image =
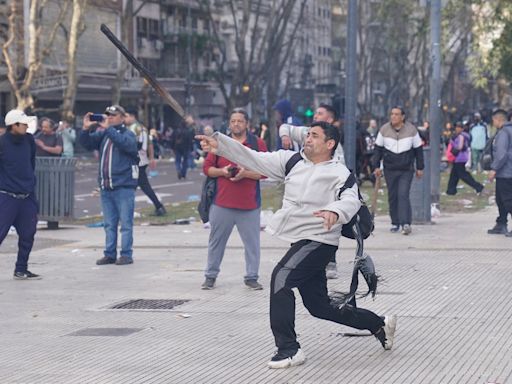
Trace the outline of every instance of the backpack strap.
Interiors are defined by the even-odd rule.
[[[356,182],[357,181],[353,173],[350,173],[349,177],[347,179],[344,184],[340,189],[338,195],[338,199],[344,191],[353,187],[353,186]]]
[[[247,141],[251,149],[256,150],[254,151],[259,151],[258,142],[257,137],[254,135],[248,132],[247,135]]]
[[[357,181],[357,180],[353,173],[350,173],[349,177],[347,179],[344,184],[340,189],[338,193],[338,198],[340,198],[341,194],[348,189],[352,188],[355,183],[356,185]],[[364,200],[360,190],[358,187],[358,197],[360,201],[365,205]]]
[[[299,161],[304,160],[299,152],[297,152],[286,162],[285,169],[285,176],[287,176],[291,170]]]

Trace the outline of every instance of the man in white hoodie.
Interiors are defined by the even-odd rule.
[[[310,126],[296,126],[289,124],[282,124],[279,129],[279,135],[281,138],[283,149],[294,149],[294,143],[298,143],[298,146],[302,146],[306,139]],[[316,110],[313,117],[313,121],[318,122],[325,122],[332,124],[337,120],[336,112],[332,106],[325,104],[320,104]],[[326,266],[326,275],[328,279],[336,279],[338,276],[335,254]],[[339,141],[335,152],[334,157],[343,164],[345,164],[344,153],[342,144]]]
[[[333,126],[325,122],[313,122],[310,128],[301,151],[302,158],[292,169],[287,165],[296,152],[284,150],[273,152],[256,152],[219,133],[215,133],[212,137],[196,136],[201,142],[202,149],[227,158],[249,169],[274,179],[284,180],[285,186],[282,208],[275,213],[266,229],[270,233],[293,245],[275,268],[272,274],[270,300],[270,323],[278,350],[267,365],[271,368],[283,368],[303,364],[306,358],[297,341],[295,330],[295,299],[292,289],[298,288],[305,306],[313,316],[356,328],[369,330],[381,343],[386,351],[392,348],[397,316],[381,317],[371,311],[346,305],[340,307],[332,305],[327,292],[326,265],[337,250],[342,225],[348,223],[360,207],[356,183],[350,188],[343,188],[350,174],[349,170],[333,156],[339,141],[339,131]]]

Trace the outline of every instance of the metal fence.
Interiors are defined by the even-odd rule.
[[[75,170],[76,158],[46,157],[36,157],[36,176],[37,180],[36,193],[39,204],[39,219],[44,220],[49,222],[49,226],[58,227],[58,221],[74,217],[74,200]],[[50,225],[50,222],[57,224]]]

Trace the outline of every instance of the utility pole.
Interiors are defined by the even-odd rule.
[[[441,0],[431,0],[430,5],[431,43],[431,66],[432,73],[430,85],[429,106],[430,137],[431,149],[430,153],[431,165],[431,199],[433,204],[439,205],[440,197],[440,156],[441,118],[441,23]]]
[[[190,110],[191,108],[191,70],[192,62],[191,53],[192,25],[191,12],[190,1],[187,4],[187,16],[186,21],[187,45],[186,49],[187,59],[187,73],[185,89],[186,97],[185,104],[185,111],[188,115],[192,112]]]
[[[357,43],[358,13],[357,0],[348,0],[347,35],[346,60],[345,104],[344,135],[344,148],[346,164],[349,169],[355,171],[356,161],[356,117],[357,95]]]

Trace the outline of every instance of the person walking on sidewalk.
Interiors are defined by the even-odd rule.
[[[279,126],[279,135],[281,139],[283,149],[293,149],[293,143],[296,142],[301,147],[306,140],[310,127],[306,126],[296,126],[286,123]],[[332,124],[336,121],[336,112],[332,106],[325,104],[320,104],[316,110],[313,117],[313,121],[319,122],[323,121]],[[328,279],[334,279],[338,278],[338,275],[336,259],[335,253],[326,268],[326,275]],[[343,164],[345,164],[343,146],[339,142],[334,157]]]
[[[512,121],[507,122],[507,114],[504,110],[500,109],[492,114],[493,125],[498,129],[493,141],[492,153],[493,159],[488,176],[490,182],[496,181],[496,186],[495,193],[499,214],[494,227],[487,232],[490,234],[504,234],[508,237],[512,237],[512,231],[508,233],[507,224],[508,214],[512,214]]]
[[[172,148],[175,154],[175,166],[178,179],[186,179],[187,172],[193,147],[194,135],[194,120],[192,116],[188,115],[178,128],[173,131],[170,138]]]
[[[29,256],[33,246],[37,225],[37,220],[38,205],[35,194],[36,179],[35,174],[35,160],[36,146],[33,136],[27,133],[28,124],[37,119],[32,116],[27,116],[22,110],[10,110],[5,117],[6,133],[0,136],[0,246],[8,233],[11,226],[15,228],[19,238],[18,243],[18,253],[14,271],[14,280],[36,280],[42,277],[28,270],[28,264]]]
[[[416,177],[420,179],[423,175],[424,163],[422,141],[416,127],[410,123],[405,121],[405,110],[399,106],[391,107],[390,121],[381,127],[375,142],[375,154],[373,158],[374,175],[381,178],[382,172],[380,166],[383,159],[383,169],[388,191],[389,210],[392,226],[390,231],[396,233],[402,230],[402,234],[407,235],[411,233],[412,213],[410,198],[410,190],[416,164]]]
[[[96,261],[97,265],[113,264],[120,265],[133,264],[133,222],[135,199],[135,192],[138,180],[138,155],[137,142],[134,134],[126,128],[124,122],[125,112],[124,108],[118,105],[114,105],[107,108],[105,112],[108,128],[102,131],[88,132],[92,124],[90,120],[91,113],[87,113],[84,118],[82,131],[80,137],[81,144],[88,150],[99,150],[99,184],[101,191],[101,201],[104,219],[104,226],[106,237],[104,256]],[[117,259],[117,242],[119,221],[121,225],[121,248],[120,257]]]
[[[217,189],[215,198],[209,212],[209,220],[211,229],[209,239],[207,265],[205,271],[205,280],[202,286],[203,290],[213,289],[219,273],[227,242],[235,225],[244,245],[246,266],[245,285],[252,290],[261,290],[262,286],[258,281],[260,258],[260,217],[261,199],[259,182],[261,175],[238,165],[223,157],[209,153],[204,162],[203,169],[204,174],[210,177],[217,178]],[[249,116],[245,110],[238,108],[231,112],[229,123],[232,139],[242,144],[263,152],[267,151],[264,141],[248,132],[249,124]]]
[[[468,133],[464,132],[464,128],[462,122],[457,122],[455,125],[455,135],[451,140],[451,152],[455,157],[452,167],[448,183],[447,191],[447,195],[455,195],[457,192],[457,186],[459,179],[463,181],[474,189],[479,195],[485,187],[475,180],[466,169],[465,165],[469,159],[469,143],[470,139]]]
[[[283,368],[303,364],[306,358],[297,339],[295,328],[295,298],[292,288],[298,288],[305,306],[313,316],[359,329],[367,329],[377,338],[387,351],[392,348],[397,320],[396,316],[382,317],[368,310],[348,305],[340,307],[332,306],[327,291],[326,266],[338,248],[342,225],[349,222],[360,207],[357,183],[350,188],[343,188],[351,172],[339,160],[332,158],[340,137],[338,129],[325,122],[313,122],[301,152],[302,159],[290,170],[289,162],[297,154],[292,151],[282,150],[267,153],[255,152],[223,134],[216,133],[211,137],[199,136],[203,150],[225,157],[272,179],[286,181],[282,206],[273,216],[265,230],[292,244],[290,248],[274,269],[271,280],[270,305],[270,323],[278,350],[268,363],[269,368]]]
[[[470,130],[471,141],[470,139],[471,153],[471,167],[472,171],[477,172],[479,168],[480,159],[485,146],[488,139],[487,134],[487,127],[483,121],[482,121],[480,113],[476,112],[474,115],[474,123]]]
[[[147,177],[147,172],[148,164],[153,169],[157,166],[154,157],[153,144],[148,133],[147,128],[142,125],[137,119],[138,113],[136,109],[126,109],[125,123],[129,130],[134,133],[137,139],[137,143],[139,159],[138,185],[141,189],[151,201],[155,208],[155,216],[164,216],[166,212],[165,208],[156,195]]]

